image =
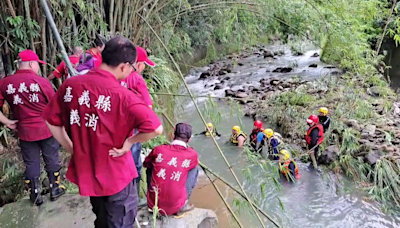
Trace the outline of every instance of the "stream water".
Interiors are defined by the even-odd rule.
[[[289,183],[285,180],[281,179],[282,188],[279,192],[273,184],[266,186],[265,193],[266,197],[260,202],[263,210],[269,214],[284,227],[400,227],[400,217],[384,215],[378,203],[363,200],[365,196],[361,190],[357,189],[354,183],[341,176],[337,176],[326,169],[314,170],[310,168],[308,164],[298,163],[301,177],[296,183]],[[320,51],[311,49],[301,56],[292,56],[289,47],[281,45],[272,45],[265,48],[274,51],[285,51],[284,55],[274,59],[270,58],[266,59],[262,56],[252,55],[237,62],[243,63],[237,65],[229,75],[223,75],[231,77],[221,90],[214,90],[214,84],[220,81],[215,76],[204,80],[198,80],[201,71],[208,69],[192,70],[186,79],[192,92],[197,95],[210,95],[223,97],[226,89],[236,90],[249,85],[257,86],[259,79],[273,77],[290,77],[294,75],[300,76],[307,80],[313,80],[339,70],[330,68],[324,68],[325,64],[321,62],[318,57],[310,57],[315,53]],[[264,173],[260,171],[260,167],[247,161],[237,148],[225,143],[229,138],[232,126],[239,123],[237,115],[231,115],[231,110],[224,101],[217,101],[218,108],[221,113],[221,120],[216,127],[223,136],[217,141],[231,164],[235,164],[234,169],[248,194],[260,194],[260,180],[266,178]],[[190,143],[198,152],[201,161],[231,183],[235,182],[212,140],[203,136],[195,136]],[[193,127],[194,133],[199,133],[205,129],[191,101],[185,98],[179,98],[177,119],[182,122],[189,122]],[[243,213],[239,216],[245,227],[261,227],[257,219],[253,216]],[[205,201],[209,204],[201,206],[216,208],[217,200],[212,200],[206,192],[194,200],[198,202]],[[290,65],[295,66],[293,72],[287,73],[271,73],[276,67],[286,67]],[[251,131],[253,120],[245,117],[240,117],[246,133]],[[242,169],[250,168],[252,179],[245,178]],[[200,97],[197,101],[202,108],[205,99]],[[220,221],[220,227],[229,227],[228,223]],[[265,220],[266,227],[274,227],[271,223]],[[318,64],[317,68],[310,68],[309,64]],[[284,206],[284,211],[280,206],[278,197]],[[232,201],[233,194],[227,195]],[[270,124],[264,123],[264,127]],[[224,206],[219,203],[218,207]]]

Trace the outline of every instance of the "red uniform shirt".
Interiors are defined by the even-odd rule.
[[[90,54],[95,58],[94,62],[95,60],[94,65],[95,63],[95,68],[98,68],[102,63],[102,56],[100,52],[99,52],[96,54],[95,55],[92,49],[91,49],[88,51],[86,52]]]
[[[151,99],[147,86],[146,82],[140,74],[136,72],[132,72],[128,77],[123,80],[120,81],[122,86],[123,86],[131,90],[135,90],[136,91],[140,94],[145,104],[149,106],[151,105],[152,107],[152,103]]]
[[[64,61],[63,61],[57,66],[56,70],[53,71],[53,75],[58,78],[60,78],[64,75],[66,79],[68,75],[68,70],[66,65]],[[79,64],[79,57],[80,56],[73,55],[69,56],[69,58],[70,61],[73,66],[75,65],[75,66]]]
[[[198,164],[198,154],[193,148],[189,148],[179,145],[162,145],[154,148],[145,160],[144,166],[148,168],[152,168],[151,184],[147,194],[147,200],[149,208],[153,208],[155,203],[155,193],[154,189],[157,189],[158,193],[158,207],[167,215],[171,215],[177,213],[184,205],[187,199],[186,182],[189,170],[195,168]]]
[[[95,68],[85,75],[68,79],[59,89],[56,95],[45,110],[44,117],[52,126],[64,126],[73,143],[74,152],[71,158],[67,174],[68,179],[79,186],[80,194],[84,196],[108,196],[118,193],[138,176],[131,153],[127,153],[123,156],[114,158],[108,155],[111,148],[121,148],[125,140],[136,127],[140,132],[149,133],[155,131],[161,124],[156,114],[130,91],[122,89],[116,78],[109,72]]]
[[[10,106],[13,114],[13,119],[18,120],[17,127],[19,138],[25,141],[37,141],[49,138],[52,135],[42,117],[43,112],[55,93],[51,83],[46,79],[29,70],[19,70],[14,74],[0,80],[0,105],[3,105],[5,99]]]

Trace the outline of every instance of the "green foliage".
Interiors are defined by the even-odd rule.
[[[14,18],[12,17],[7,17],[6,20],[9,23],[10,29],[8,33],[10,37],[7,41],[8,41],[8,45],[13,49],[15,53],[17,53],[21,51],[30,47],[30,37],[36,38],[39,37],[40,26],[38,24],[35,20],[27,19],[26,19],[22,16],[18,16]]]
[[[289,106],[304,106],[313,103],[315,99],[314,98],[312,95],[305,93],[299,93],[290,91],[279,95],[276,97],[276,101]]]

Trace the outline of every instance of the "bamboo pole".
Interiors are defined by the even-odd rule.
[[[29,1],[28,0],[24,0],[24,6],[26,15],[26,19],[29,20],[31,20],[30,11],[29,5]],[[31,50],[35,52],[35,49],[33,37],[32,35],[29,36],[30,42]]]
[[[42,31],[41,37],[42,37],[41,41],[42,49],[42,57],[43,61],[47,61],[47,50],[46,33],[46,18],[42,16],[40,24]],[[43,64],[43,73],[46,78],[47,76],[47,66]]]
[[[379,42],[376,50],[376,53],[379,54],[383,40],[386,34],[386,32],[388,25],[390,22],[390,18],[392,15],[397,4],[397,0],[393,0],[393,5],[390,11],[390,13],[387,19],[386,23],[384,27],[384,29]],[[390,82],[389,83],[390,85]]]
[[[69,72],[71,76],[74,76],[75,74],[72,65],[66,52],[61,38],[59,33],[52,16],[49,8],[47,4],[46,0],[41,0],[41,3],[45,13],[46,17],[53,32],[55,38],[61,51],[61,52],[63,59],[67,66]]]
[[[245,195],[238,189],[232,185],[226,180],[213,171],[208,167],[202,163],[200,161],[199,164],[203,169],[204,170],[212,174],[217,179],[218,179],[225,184],[231,189],[233,190],[245,199],[246,199]],[[249,203],[250,203],[262,214],[270,220],[274,220],[256,204],[254,202],[250,201]],[[274,221],[273,223],[276,224],[278,223]]]
[[[11,0],[7,0],[7,5],[11,15],[12,15],[13,18],[17,17],[16,16],[16,14],[13,6]]]
[[[111,0],[110,4],[109,15],[109,27],[111,34],[112,37],[114,34],[113,25],[114,27],[113,17],[114,11],[114,7],[115,3],[114,5],[115,1],[114,3],[115,0]]]
[[[219,97],[204,95],[194,95],[193,97],[197,98],[201,97],[217,99],[224,99],[229,100],[233,99],[236,100],[251,101],[264,102],[264,100],[256,99],[239,98],[229,97]],[[187,94],[178,94],[170,93],[154,92],[150,92],[150,94],[159,95],[172,96],[189,97],[191,96]]]
[[[145,22],[156,37],[159,41],[165,50],[168,54],[170,58],[178,72],[181,79],[192,100],[201,119],[206,128],[207,124],[196,102],[195,98],[191,92],[179,67],[172,56],[165,44],[154,30],[153,28],[148,21],[139,14],[137,13],[138,16]],[[251,201],[244,189],[237,176],[233,170],[232,167],[217,142],[214,136],[211,133],[211,137],[219,152],[229,169],[235,180],[239,186],[245,197],[248,202],[250,202]],[[251,203],[250,205],[251,207],[259,221],[262,227],[265,228],[264,222],[263,221],[255,208]],[[269,220],[278,227],[280,226],[274,222],[276,221],[274,221]]]
[[[201,163],[200,161],[199,164],[201,168],[202,168],[205,174],[210,181],[214,188],[217,192],[220,197],[230,212],[240,227],[244,227],[241,223],[237,216],[236,215],[231,207],[225,199],[223,195],[216,184],[215,183],[207,173],[206,170]],[[167,121],[173,129],[175,127],[173,123],[167,115],[163,112],[162,114]]]

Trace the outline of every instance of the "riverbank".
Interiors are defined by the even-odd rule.
[[[271,68],[259,66],[257,61],[263,61],[267,63],[283,54],[274,50],[269,50],[264,46],[258,46],[251,51],[236,55],[232,55],[203,69],[198,78],[189,80],[203,80],[206,87],[212,88],[215,95],[222,95],[236,99],[242,104],[245,115],[271,123],[273,128],[285,137],[286,146],[296,158],[304,151],[304,132],[307,127],[305,120],[312,114],[317,114],[319,107],[324,106],[329,108],[332,121],[330,130],[326,133],[325,141],[321,147],[321,155],[318,162],[326,165],[337,173],[343,173],[352,178],[363,188],[370,193],[371,198],[387,202],[398,207],[399,197],[398,191],[399,185],[398,173],[400,136],[399,97],[389,88],[381,75],[377,71],[373,71],[366,75],[355,74],[350,71],[342,72],[334,67],[327,65],[322,67],[314,63],[304,67],[304,63],[288,63],[284,66]],[[318,67],[326,70],[330,69],[330,73],[316,80],[306,72],[295,68],[305,68],[312,69]],[[274,77],[262,76],[258,81],[249,83],[247,77],[254,77],[253,68],[268,68],[263,70],[264,74],[274,75]],[[242,74],[241,79],[235,79],[230,73],[235,71],[237,67],[248,63],[250,71]],[[303,58],[310,59],[320,57],[318,52],[312,53],[306,52]],[[240,85],[233,85],[232,80],[242,81]],[[308,156],[300,156],[305,160]],[[249,63],[250,58],[255,63]],[[300,74],[292,73],[296,71]]]

